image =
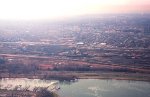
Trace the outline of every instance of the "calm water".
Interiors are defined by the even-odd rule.
[[[56,92],[62,97],[150,97],[150,84],[149,82],[135,81],[114,80],[106,80],[88,79],[83,79],[79,80],[76,82],[70,82],[72,83],[66,82],[60,83],[57,81],[51,80],[30,79],[22,79],[18,78],[20,79],[4,79],[0,80],[0,88],[3,89],[1,88],[13,89],[15,86],[20,85],[21,85],[22,88],[27,87],[31,87],[28,89],[32,90],[35,87],[43,87],[52,86],[49,88],[52,88],[59,85],[61,89],[58,91]]]
[[[104,80],[88,79],[82,79],[75,83],[70,84],[61,84],[61,91],[60,89],[59,94],[63,97],[150,97],[150,83],[148,82],[132,81],[116,80]]]

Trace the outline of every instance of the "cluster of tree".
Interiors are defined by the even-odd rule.
[[[57,97],[59,96],[55,93],[51,91],[49,91],[45,88],[41,88],[40,91],[37,92],[36,97]]]
[[[34,65],[30,65],[16,64],[7,64],[3,65],[5,64],[0,64],[0,66],[3,68],[0,68],[0,70],[2,70],[4,72],[3,70],[7,70],[9,72],[7,73],[18,74],[23,74],[21,73],[25,74],[34,73],[37,71],[37,67]]]

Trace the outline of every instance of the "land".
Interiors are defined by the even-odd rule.
[[[0,97],[59,97],[55,92],[51,92],[45,89],[41,89],[40,91],[36,91],[22,90],[14,90],[0,89]]]
[[[142,15],[111,15],[97,16],[88,18],[84,18],[77,19],[52,23],[46,22],[21,22],[17,23],[8,21],[1,21],[0,26],[0,78],[25,78],[36,79],[34,78],[43,79],[55,79],[61,81],[67,80],[68,81],[73,81],[77,79],[108,79],[127,80],[131,80],[146,81],[150,82],[150,19],[148,14]],[[0,92],[3,92],[5,94],[9,94],[10,91],[0,89]],[[34,93],[29,90],[30,93],[27,92],[25,93],[34,95]]]
[[[41,79],[73,80],[78,78],[98,78],[98,79],[102,79],[105,78],[105,79],[108,78],[108,79],[127,79],[127,80],[142,80],[149,81],[150,80],[149,64],[148,65],[144,64],[144,65],[138,64],[139,63],[135,64],[136,63],[136,60],[138,62],[140,61],[140,58],[132,58],[133,56],[127,57],[127,59],[125,60],[125,58],[126,56],[123,56],[123,58],[120,56],[120,53],[124,53],[122,49],[121,52],[119,53],[119,51],[116,51],[113,49],[113,51],[112,52],[110,52],[111,50],[109,49],[109,53],[107,53],[107,55],[103,55],[106,54],[104,53],[106,49],[105,50],[102,50],[102,53],[101,56],[96,56],[97,55],[91,57],[91,56],[81,57],[82,55],[78,56],[69,55],[69,56],[65,55],[56,56],[39,56],[40,55],[2,54],[0,55],[5,60],[3,65],[1,65],[1,78],[5,77],[19,78],[26,77],[26,78],[40,78]],[[128,62],[132,62],[135,61],[135,63],[132,64],[131,63],[121,64],[125,60],[126,63],[126,60],[132,60]],[[148,53],[148,51],[144,50],[144,52],[141,50],[138,49],[138,52],[141,52],[142,51],[142,53]],[[112,52],[114,52],[114,51],[118,53],[118,55],[112,55]],[[115,57],[118,58],[118,61],[114,61],[112,60]],[[141,60],[145,62],[149,62],[148,57],[147,60]],[[131,53],[132,51],[125,50],[125,52],[128,52]],[[89,51],[93,51],[93,50],[89,50]],[[88,52],[85,53],[88,54]],[[112,61],[109,61],[109,60],[112,60]],[[109,53],[111,53],[110,55]],[[115,64],[118,63],[118,64]]]

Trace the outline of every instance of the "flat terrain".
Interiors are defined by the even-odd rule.
[[[78,49],[78,53],[72,53],[66,54],[63,47],[63,49],[58,49],[62,52],[58,52],[55,49],[56,53],[52,55],[38,54],[31,54],[33,55],[24,52],[24,54],[20,52],[16,53],[17,54],[11,53],[6,53],[0,54],[1,62],[0,66],[1,66],[0,70],[1,74],[0,75],[2,78],[5,77],[9,77],[18,78],[22,77],[33,78],[50,79],[67,80],[71,80],[79,78],[87,78],[106,79],[110,79],[131,80],[135,80],[150,81],[150,70],[149,72],[150,67],[149,62],[150,64],[149,56],[150,52],[149,49],[109,49],[105,48],[97,49],[81,49],[83,48]],[[71,47],[65,46],[65,49],[68,49],[73,52],[75,50]],[[51,47],[46,47],[50,49],[56,46],[54,45],[53,44]],[[35,48],[31,53],[35,53]],[[39,48],[43,46],[38,45]]]
[[[106,15],[99,15],[79,17],[67,20],[57,22],[45,21],[10,21],[0,20],[0,78],[14,78],[47,79],[53,79],[61,81],[75,81],[78,79],[106,79],[127,80],[131,80],[146,81],[150,82],[150,14],[108,14]],[[16,97],[35,97],[35,92],[30,91],[12,90],[0,89],[0,97],[9,97],[13,95]]]

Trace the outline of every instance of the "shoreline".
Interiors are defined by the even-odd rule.
[[[5,78],[21,78],[36,79],[54,80],[63,81],[72,81],[78,79],[101,79],[116,80],[122,80],[137,81],[141,81],[150,82],[150,74],[133,73],[124,73],[108,72],[97,73],[83,72],[67,72],[63,73],[61,72],[57,72],[59,74],[56,74],[56,72],[54,74],[48,75],[42,75],[38,74],[34,75],[28,74],[12,74],[6,75],[6,74],[2,76],[2,75],[1,73],[0,79]]]

